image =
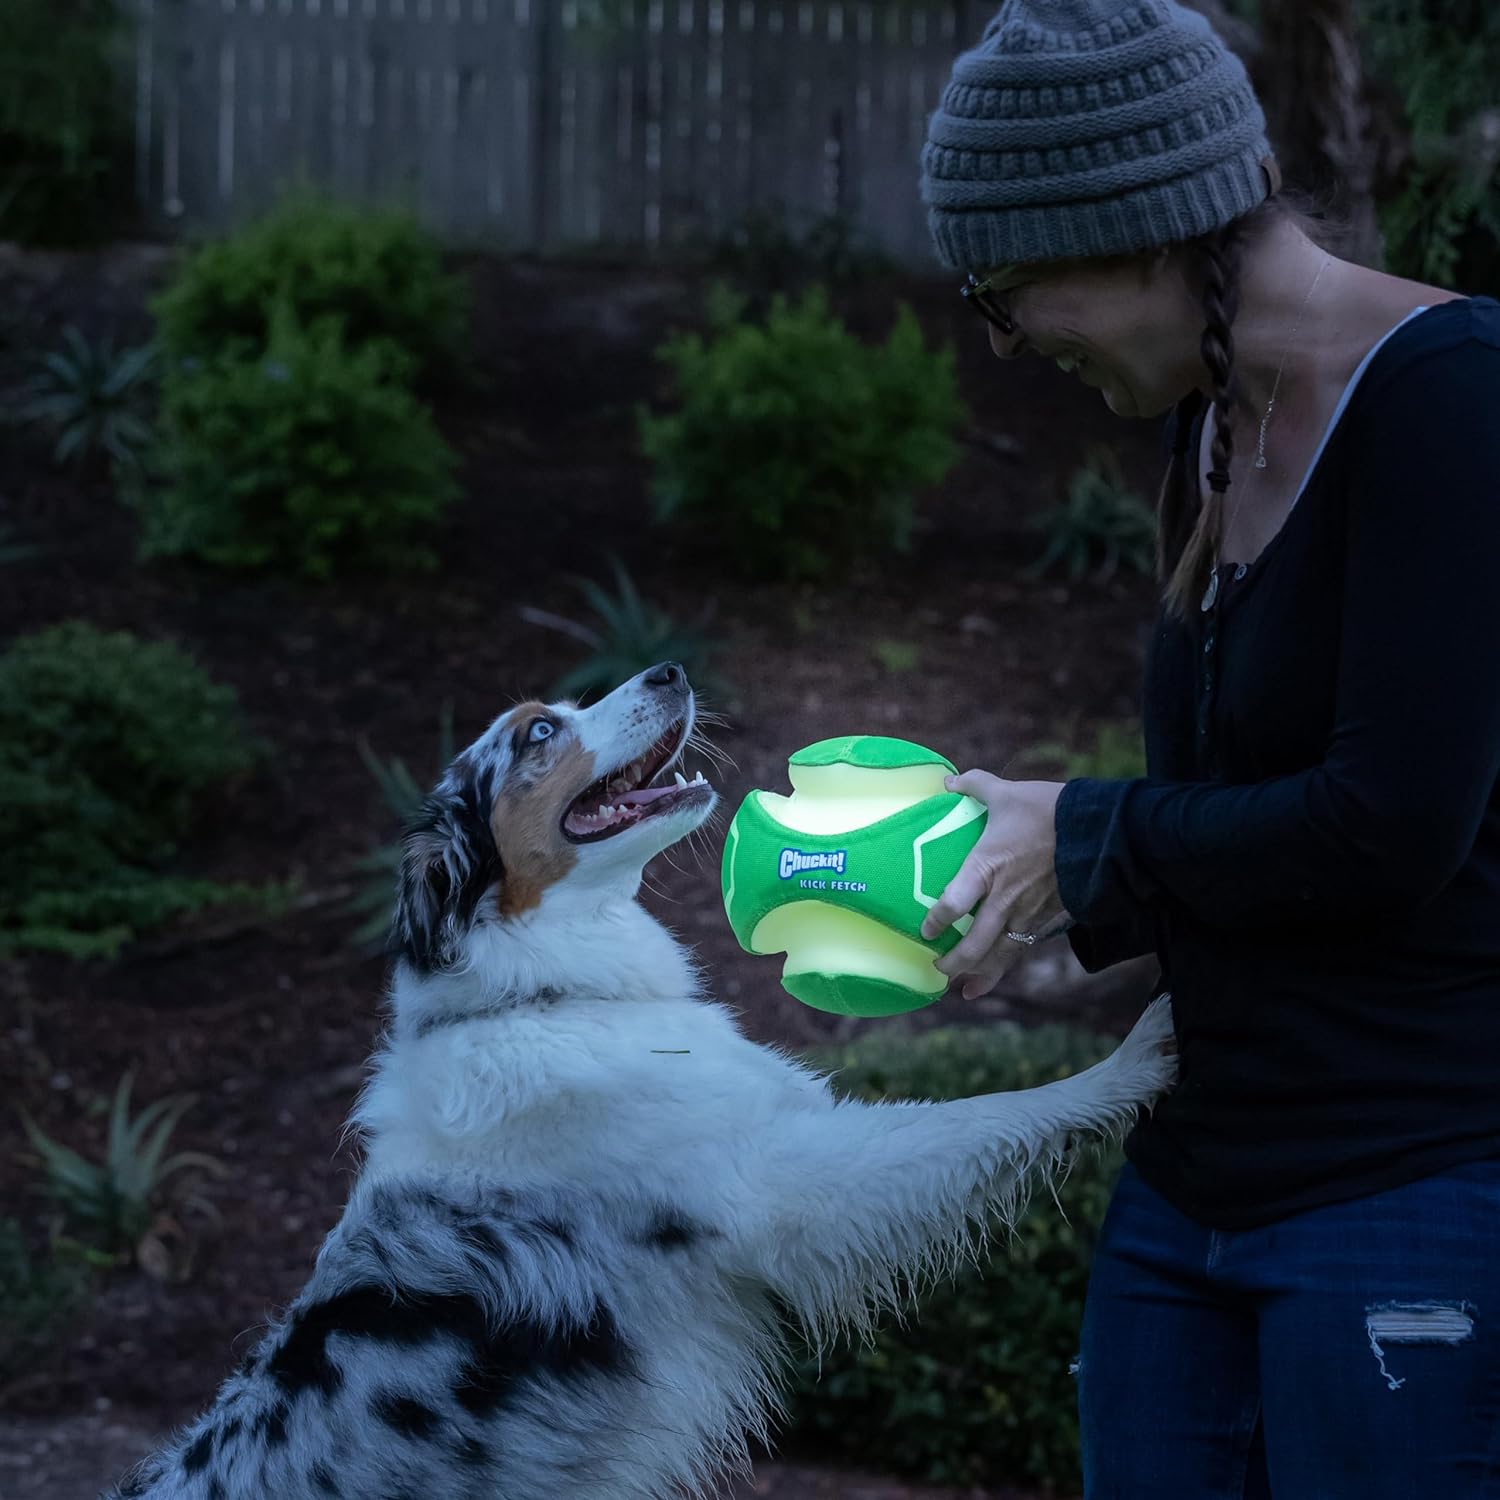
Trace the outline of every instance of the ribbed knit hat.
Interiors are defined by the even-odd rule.
[[[1268,195],[1266,122],[1242,64],[1223,44],[1202,15],[1168,0],[1006,0],[976,47],[960,56],[929,127],[922,158],[922,191],[938,256],[951,267],[977,270],[1020,262],[1131,253],[1203,235],[1250,210]]]

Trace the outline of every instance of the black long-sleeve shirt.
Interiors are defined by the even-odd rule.
[[[1155,950],[1173,999],[1180,1053],[1179,1085],[1130,1135],[1126,1152],[1148,1182],[1188,1215],[1217,1229],[1259,1226],[1298,1210],[1364,1195],[1500,1151],[1500,302],[1481,297],[1436,305],[1402,324],[1365,364],[1286,523],[1248,570],[1227,569],[1215,608],[1182,621],[1159,616],[1148,654],[1143,704],[1148,776],[1134,781],[1072,780],[1060,795],[1056,816],[1059,892],[1075,919],[1074,948],[1089,969]]]

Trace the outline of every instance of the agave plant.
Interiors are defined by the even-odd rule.
[[[40,423],[56,433],[54,457],[59,464],[81,464],[99,457],[106,458],[117,475],[138,475],[154,434],[143,413],[155,372],[156,348],[150,343],[117,351],[111,338],[92,345],[78,328],[70,324],[63,332],[63,348],[44,357],[19,418]]]
[[[554,683],[552,691],[555,697],[581,698],[608,689],[665,659],[682,663],[695,687],[722,694],[724,684],[708,669],[708,660],[717,646],[696,628],[682,625],[665,610],[645,600],[620,559],[610,557],[615,586],[613,594],[594,580],[579,578],[573,580],[599,623],[591,624],[533,609],[521,611],[529,621],[568,635],[590,648],[590,655]]]
[[[129,1103],[134,1074],[127,1072],[118,1083],[110,1108],[104,1161],[94,1162],[48,1137],[28,1115],[22,1114],[23,1126],[46,1171],[45,1190],[84,1234],[111,1253],[135,1252],[170,1197],[178,1196],[176,1183],[169,1193],[169,1184],[187,1170],[198,1170],[221,1177],[226,1173],[221,1161],[204,1153],[189,1151],[166,1155],[169,1139],[183,1115],[195,1101],[194,1096],[180,1095],[157,1100],[131,1119]]]
[[[441,710],[436,771],[426,783],[419,783],[401,757],[380,758],[363,736],[355,744],[362,761],[380,791],[385,804],[396,824],[406,826],[420,809],[430,787],[447,767],[455,755],[452,702],[445,701]],[[399,840],[384,844],[356,862],[355,869],[362,878],[362,887],[349,903],[348,912],[362,921],[350,939],[351,945],[367,952],[380,944],[389,923],[394,885],[399,872],[402,848]]]
[[[1102,579],[1113,575],[1123,563],[1139,573],[1149,573],[1153,567],[1156,519],[1148,505],[1127,486],[1117,459],[1108,450],[1096,450],[1071,479],[1065,501],[1034,520],[1033,527],[1044,535],[1044,551],[1029,571],[1035,577],[1060,564],[1075,583],[1093,568]]]

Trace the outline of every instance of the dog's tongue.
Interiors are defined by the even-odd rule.
[[[674,785],[662,785],[664,786],[642,788],[624,793],[615,798],[615,806],[636,806],[645,805],[679,789]]]

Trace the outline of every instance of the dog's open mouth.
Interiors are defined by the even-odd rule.
[[[561,824],[565,837],[579,843],[600,841],[712,791],[699,772],[691,782],[677,771],[671,784],[651,785],[677,756],[682,745],[685,720],[678,720],[640,757],[596,780],[568,805]]]

